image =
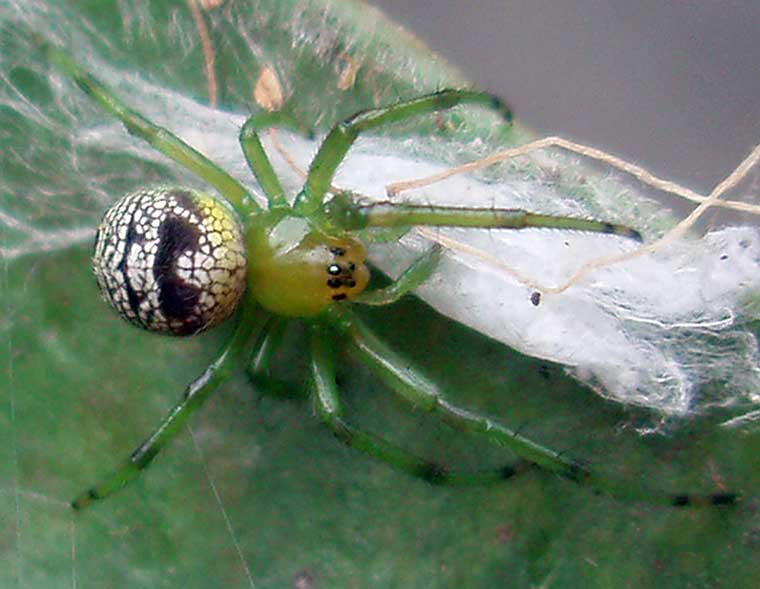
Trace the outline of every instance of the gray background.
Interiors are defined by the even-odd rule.
[[[727,174],[760,142],[760,1],[577,0],[570,2],[542,0],[371,0],[378,7],[464,71],[477,85],[507,98],[520,120],[543,134],[557,134],[605,149],[641,164],[657,174],[706,193]]]

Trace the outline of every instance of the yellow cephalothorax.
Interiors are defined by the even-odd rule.
[[[352,299],[366,288],[370,275],[369,270],[365,264],[367,248],[356,238],[328,237],[312,229],[304,218],[293,216],[286,216],[271,223],[257,223],[249,229],[247,237],[249,266],[248,275],[249,294],[266,309],[276,314],[293,317],[304,317],[316,315],[333,302]]]

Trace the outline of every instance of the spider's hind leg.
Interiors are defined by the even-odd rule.
[[[223,382],[229,378],[237,367],[249,339],[261,321],[261,314],[247,304],[241,311],[240,320],[231,338],[214,361],[205,369],[203,373],[187,386],[180,400],[169,412],[159,425],[143,443],[135,449],[121,467],[106,478],[77,496],[71,504],[74,509],[82,509],[96,501],[105,498],[125,486],[140,474],[179,431],[188,418],[194,413]]]
[[[230,203],[242,217],[258,211],[259,207],[240,183],[223,169],[168,130],[157,125],[124,103],[107,87],[86,70],[64,51],[51,44],[38,35],[35,39],[39,47],[43,50],[50,62],[56,65],[67,75],[97,104],[107,112],[122,122],[130,134],[140,137],[161,153],[194,173],[219,191]]]

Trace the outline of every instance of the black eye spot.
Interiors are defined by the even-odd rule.
[[[332,296],[332,300],[337,301],[341,301],[346,299],[347,297],[347,295],[343,293],[339,294],[337,294]]]
[[[350,272],[354,272],[356,268],[356,265],[352,262],[350,262],[348,267]]]
[[[541,293],[537,291],[535,291],[531,294],[530,299],[531,303],[535,306],[539,306],[541,299]]]
[[[337,247],[331,247],[329,251],[335,256],[337,257],[341,257],[345,255],[345,251],[343,248]]]
[[[356,281],[352,279],[349,279],[345,281],[345,286],[349,288],[354,288],[356,285]]]
[[[341,279],[337,278],[330,278],[327,282],[327,286],[331,288],[339,288],[343,285],[343,281]]]
[[[333,275],[333,276],[341,274],[342,270],[341,266],[337,264],[331,264],[327,269],[328,274]]]

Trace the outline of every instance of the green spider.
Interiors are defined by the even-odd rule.
[[[148,330],[179,335],[191,335],[218,324],[238,310],[235,329],[216,359],[186,388],[179,402],[148,437],[114,473],[73,499],[72,506],[78,510],[117,491],[139,475],[206,399],[237,369],[246,365],[254,376],[264,374],[287,318],[300,318],[308,325],[310,385],[317,415],[341,442],[407,473],[437,484],[484,483],[508,479],[535,466],[613,495],[680,506],[733,504],[737,497],[732,493],[701,495],[642,492],[605,479],[584,465],[530,440],[491,419],[451,403],[439,386],[389,348],[351,311],[351,304],[389,305],[416,288],[433,273],[441,253],[436,246],[421,256],[389,287],[365,291],[370,279],[365,247],[355,234],[361,230],[439,226],[512,229],[539,227],[609,233],[639,239],[639,233],[627,227],[599,221],[542,215],[515,209],[482,209],[384,203],[360,204],[348,193],[338,193],[327,199],[334,173],[359,135],[388,124],[464,104],[477,105],[496,111],[509,124],[512,116],[506,105],[494,95],[473,90],[447,89],[382,108],[362,111],[332,127],[311,163],[305,184],[290,205],[257,134],[283,120],[269,113],[249,118],[242,128],[239,139],[248,164],[266,196],[268,207],[262,210],[242,184],[182,140],[132,110],[62,50],[38,38],[49,60],[63,70],[90,98],[123,123],[127,130],[213,186],[224,199],[185,188],[155,188],[128,195],[108,209],[98,230],[93,265],[103,295],[125,319]],[[345,421],[335,377],[334,354],[338,337],[346,339],[357,357],[406,402],[435,414],[452,427],[477,434],[514,452],[520,459],[501,468],[472,472],[456,472],[417,456],[379,436],[360,429]]]

